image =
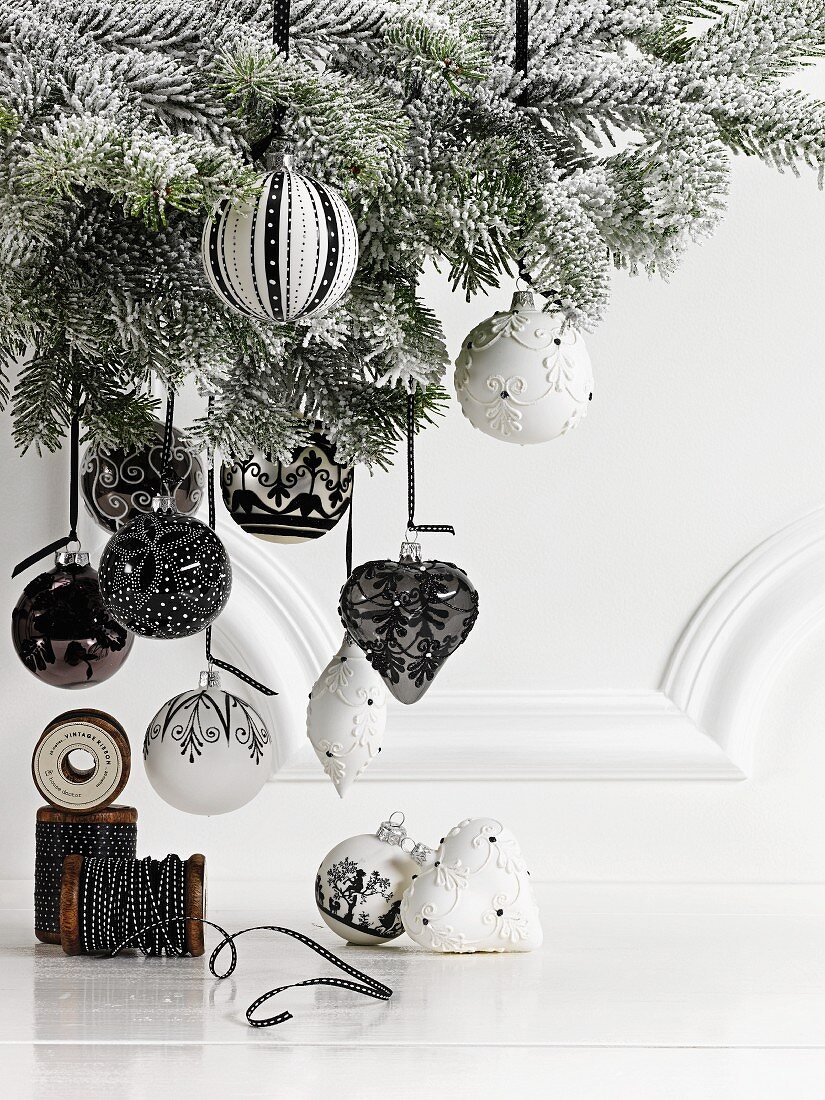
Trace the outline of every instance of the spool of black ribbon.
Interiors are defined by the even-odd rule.
[[[48,806],[37,810],[34,889],[35,935],[42,943],[61,944],[60,899],[62,874],[65,856],[72,854],[95,857],[134,858],[136,851],[138,812],[132,807],[114,805],[89,813],[75,813]]]

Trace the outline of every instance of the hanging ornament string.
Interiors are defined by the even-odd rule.
[[[166,414],[165,419],[160,478],[161,482],[161,492],[170,496],[174,494],[176,488],[174,468],[172,462],[172,452],[174,440],[173,431],[173,426],[175,406],[175,389],[170,385],[167,392]]]
[[[515,47],[514,66],[525,78],[528,70],[529,35],[528,28],[528,19],[529,13],[528,6],[529,0],[516,0],[515,7]],[[530,285],[532,281],[526,268],[523,255],[518,257],[518,273],[520,277],[526,284]]]
[[[408,531],[421,532],[440,532],[454,535],[455,531],[453,525],[443,524],[415,524],[415,471],[414,448],[415,422],[415,387],[413,383],[408,390],[407,397],[407,454],[408,476],[408,518],[407,527]]]
[[[16,565],[11,574],[13,578],[34,564],[73,542],[78,542],[77,533],[79,493],[79,441],[80,429],[79,412],[75,411],[71,419],[70,432],[70,482],[69,505],[69,532],[65,537],[58,539],[30,555]],[[78,409],[76,401],[73,408]]]
[[[285,60],[289,56],[290,0],[273,0],[272,7],[272,42]],[[286,104],[273,104],[271,116],[271,124],[269,132],[257,142],[252,145],[250,151],[253,160],[257,160],[265,154],[273,142],[283,137],[283,125],[287,109]]]
[[[218,667],[234,675],[266,696],[274,696],[279,693],[229,663],[215,657],[212,652],[212,628],[210,624],[205,631],[205,652],[207,663]],[[214,476],[214,450],[210,447],[208,451],[207,473],[208,485],[208,525],[214,532],[216,522]],[[212,408],[212,397],[208,402],[208,416],[211,420]]]
[[[241,936],[256,931],[274,932],[297,940],[353,980],[331,977],[311,978],[277,987],[258,997],[246,1010],[246,1019],[252,1027],[272,1027],[294,1018],[289,1010],[261,1019],[252,1018],[259,1007],[285,990],[314,986],[324,986],[348,990],[373,999],[387,1001],[393,994],[392,989],[344,961],[310,938],[292,929],[280,926],[254,926],[231,934],[218,924],[198,917],[185,916],[185,878],[183,861],[173,853],[160,862],[147,857],[143,860],[86,858],[83,863],[80,884],[80,936],[85,953],[114,957],[129,947],[136,947],[148,956],[180,957],[186,955],[184,928],[188,921],[215,929],[223,938],[211,954],[208,965],[211,974],[219,980],[227,979],[236,969],[238,958],[235,941]],[[222,972],[217,969],[217,960],[227,947],[230,952],[229,966]]]
[[[354,487],[355,469],[353,465],[351,476],[351,491],[348,520],[345,544],[345,561],[347,578],[351,577],[353,566],[353,519],[354,497]]]
[[[515,68],[526,76],[528,65],[528,48],[529,44],[528,31],[528,0],[516,0],[515,9]]]

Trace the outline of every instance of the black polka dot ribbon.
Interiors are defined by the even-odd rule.
[[[12,579],[33,565],[71,543],[77,541],[78,504],[79,500],[79,441],[80,427],[79,412],[75,412],[71,419],[70,430],[70,485],[69,508],[69,533],[64,537],[56,540],[28,556],[16,565],[11,573]],[[79,405],[75,402],[76,410]]]
[[[415,387],[411,384],[407,394],[407,457],[408,479],[408,520],[407,527],[408,531],[427,532],[439,532],[454,535],[455,531],[453,525],[441,524],[416,524],[414,516],[415,510],[415,468],[414,447],[415,425]]]
[[[212,651],[212,629],[211,625],[206,628],[205,635],[205,653],[207,662],[231,673],[263,694],[269,696],[276,696],[278,692],[270,688],[231,664],[215,657]],[[214,453],[210,447],[209,451],[207,475],[208,483],[208,519],[209,527],[214,531],[216,522],[214,481],[215,477],[214,462]],[[211,418],[212,410],[212,397],[208,402],[208,417]]]
[[[272,42],[285,59],[289,53],[290,0],[273,0],[272,7]],[[283,136],[283,125],[286,113],[286,104],[277,104],[272,107],[271,124],[270,131],[262,139],[251,146],[252,159],[256,160],[263,156],[275,140]]]
[[[213,951],[209,960],[209,972],[219,980],[224,980],[234,973],[239,959],[235,942],[240,936],[255,932],[274,932],[296,939],[353,980],[328,976],[307,979],[273,988],[255,999],[248,1007],[245,1014],[250,1027],[260,1028],[276,1026],[293,1018],[293,1014],[288,1010],[260,1019],[254,1017],[255,1012],[269,1000],[288,990],[313,986],[323,986],[345,990],[377,1000],[388,1001],[393,995],[392,989],[349,964],[309,937],[295,930],[280,926],[254,926],[231,934],[215,922],[195,917],[173,917],[140,929],[106,954],[112,958],[128,947],[144,943],[147,935],[156,933],[157,929],[191,921],[215,929],[223,938]],[[230,952],[229,966],[220,973],[217,968],[217,960],[227,947]]]

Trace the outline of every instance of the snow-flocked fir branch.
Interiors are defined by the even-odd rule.
[[[0,402],[11,401],[19,447],[60,447],[72,413],[71,395],[82,394],[83,430],[89,437],[127,442],[148,436],[155,404],[150,396],[152,376],[175,385],[192,376],[212,399],[213,414],[191,426],[196,440],[239,454],[254,446],[284,456],[322,419],[345,458],[385,465],[403,434],[406,386],[416,381],[419,420],[428,422],[443,408],[446,353],[440,322],[416,297],[420,273],[431,260],[468,296],[497,285],[505,272],[524,271],[549,304],[583,325],[596,324],[608,303],[610,265],[669,275],[690,243],[710,233],[725,209],[731,153],[742,153],[794,171],[825,166],[825,106],[788,86],[788,75],[825,52],[825,0],[530,0],[528,72],[515,69],[514,0],[292,0],[289,57],[271,45],[271,0],[5,0],[0,14],[0,350],[9,370],[0,376]],[[351,294],[326,316],[287,326],[247,320],[217,302],[204,281],[198,251],[203,218],[221,195],[241,203],[254,189],[261,169],[249,152],[268,132],[274,107],[286,107],[285,128],[302,170],[340,187],[357,220],[362,256]],[[15,392],[10,396],[6,377],[22,357]]]

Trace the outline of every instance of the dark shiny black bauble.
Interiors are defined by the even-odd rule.
[[[335,445],[320,433],[314,433],[309,444],[295,450],[290,463],[273,462],[258,451],[245,460],[224,461],[220,478],[224,502],[232,518],[247,532],[267,540],[284,543],[298,543],[318,538],[334,527],[350,505],[353,485],[353,469],[335,462]]]
[[[137,515],[151,513],[153,498],[162,491],[161,481],[164,425],[156,421],[155,438],[152,442],[132,448],[90,446],[85,453],[81,465],[81,490],[87,510],[100,526],[112,532],[122,527]],[[178,431],[173,428],[171,456],[175,505],[181,514],[194,514],[202,500],[205,486],[205,474],[200,458],[186,448]]]
[[[404,558],[400,561],[371,561],[357,567],[342,589],[339,610],[343,625],[385,681],[393,695],[406,705],[417,701],[428,689],[444,662],[466,639],[476,620],[478,612],[478,594],[466,574],[452,563]]]
[[[131,650],[135,637],[113,618],[102,599],[97,572],[88,565],[66,564],[35,577],[26,587],[12,614],[12,636],[14,647],[23,664],[42,682],[65,688],[87,687],[105,681],[119,669]]]
[[[100,565],[100,586],[104,601],[115,619],[141,636],[165,639],[186,637],[205,629],[221,612],[230,594],[232,577],[229,559],[219,538],[208,526],[193,518],[167,511],[138,516],[110,539],[102,555]]]

